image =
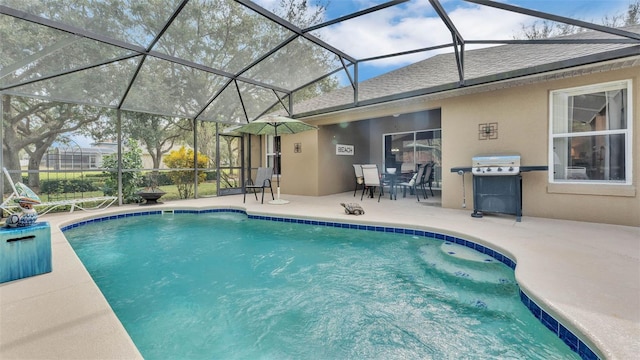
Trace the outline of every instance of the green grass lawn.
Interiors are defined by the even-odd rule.
[[[102,189],[108,176],[101,171],[84,171],[82,172],[62,172],[40,173],[40,191],[37,192],[43,202],[47,202],[85,198],[101,197],[105,195]],[[217,195],[217,184],[216,180],[209,180],[198,185],[198,193],[199,197],[208,197]],[[166,193],[159,201],[180,200],[177,186],[173,185],[160,185],[159,188]],[[59,212],[69,211],[69,207],[60,207],[54,211]],[[27,184],[26,173],[23,173],[23,182]],[[89,187],[95,189],[88,191],[83,190]],[[92,186],[87,186],[88,182]],[[140,190],[144,189],[143,185]]]
[[[207,182],[198,184],[198,196],[209,196],[217,194],[217,184],[214,182]],[[162,200],[175,200],[179,199],[179,193],[176,185],[164,185],[158,187],[167,193],[163,195]]]
[[[73,199],[80,198],[87,198],[104,196],[103,191],[91,191],[89,192],[76,192],[48,194],[39,194],[42,201],[52,201]],[[217,186],[215,182],[210,183],[202,183],[198,185],[198,192],[199,196],[211,196],[217,194]],[[164,200],[175,200],[179,199],[179,193],[176,185],[163,185],[158,188],[167,193],[161,198]],[[139,188],[143,190],[143,187]]]
[[[43,202],[77,199],[82,198],[100,197],[105,195],[102,189],[108,176],[101,171],[84,171],[82,172],[44,172],[40,174],[40,191],[37,192]],[[198,196],[215,196],[217,193],[217,185],[215,179],[198,184]],[[158,187],[167,193],[163,195],[162,200],[175,200],[180,199],[177,186],[173,185],[161,185]],[[23,182],[27,184],[27,174],[23,173]],[[142,185],[140,189],[145,188]],[[89,188],[93,190],[85,190]]]

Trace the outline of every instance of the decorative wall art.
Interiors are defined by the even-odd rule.
[[[490,123],[482,123],[478,125],[478,140],[489,140],[498,139],[498,124],[497,122],[494,122]]]

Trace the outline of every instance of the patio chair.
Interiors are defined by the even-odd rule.
[[[430,162],[427,164],[427,168],[425,172],[423,184],[424,190],[426,194],[426,186],[428,186],[431,196],[435,196],[434,195],[432,188],[432,184],[435,178],[435,172],[434,168],[435,164],[434,162]]]
[[[257,173],[255,183],[250,179],[246,180],[244,187],[244,191],[243,204],[246,200],[246,196],[247,190],[252,190],[257,202],[257,190],[261,188],[262,194],[262,199],[261,203],[264,203],[264,193],[266,188],[270,189],[272,197],[272,200],[276,200],[273,194],[272,183],[273,168],[259,167]]]
[[[401,182],[396,185],[403,188],[403,197],[406,197],[406,189],[409,188],[414,192],[418,201],[419,201],[419,195],[418,190],[419,188],[423,190],[423,194],[426,200],[427,196],[424,187],[424,180],[426,176],[426,172],[428,167],[428,163],[427,165],[419,165],[417,170],[409,181],[405,182]]]
[[[433,197],[434,195],[433,190],[431,189],[434,176],[434,162],[430,162],[424,165],[424,172],[422,176],[420,183],[419,181],[419,186],[423,193],[424,198],[426,199],[428,198],[427,191],[427,185]]]
[[[74,212],[75,209],[86,211],[105,209],[112,205],[118,198],[114,196],[103,196],[99,197],[94,197],[65,200],[42,202],[34,206],[40,216],[42,216],[56,209],[63,207],[70,207],[69,212]],[[29,197],[35,194],[28,186],[20,182],[14,183],[7,169],[3,167],[3,172],[13,191],[8,198],[4,200],[0,206],[0,209],[5,211],[10,214],[21,211],[15,199],[25,196]]]
[[[361,164],[353,164],[355,176],[355,183],[354,196],[355,198],[358,188],[359,184],[360,185],[364,188],[364,178],[362,170]]]
[[[380,201],[380,197],[382,196],[384,191],[382,184],[380,180],[380,176],[377,165],[373,164],[368,164],[364,165],[361,165],[362,170],[364,179],[364,185],[361,197],[361,201],[363,199],[365,191],[367,191],[371,194],[370,197],[374,195],[376,188],[379,188],[379,193],[378,202]]]

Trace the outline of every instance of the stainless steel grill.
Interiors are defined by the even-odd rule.
[[[483,217],[482,212],[489,212],[511,214],[515,215],[520,222],[522,197],[521,188],[520,159],[520,155],[490,155],[488,156],[476,156],[472,158],[472,167],[471,171],[473,175],[474,207],[473,217]]]
[[[450,170],[463,176],[463,208],[466,207],[464,184],[464,174],[470,171],[473,175],[473,188],[474,210],[471,216],[476,217],[482,217],[484,212],[502,213],[515,215],[517,221],[521,221],[522,211],[522,173],[533,171],[548,171],[548,166],[521,166],[521,156],[516,154],[508,155],[480,155],[472,157],[472,167],[455,167]]]
[[[472,158],[472,174],[476,176],[495,176],[516,175],[520,173],[520,155],[490,155],[488,156],[476,156]]]

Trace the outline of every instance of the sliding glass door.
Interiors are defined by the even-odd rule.
[[[417,131],[389,134],[384,134],[384,168],[395,168],[402,173],[408,174],[416,170],[417,165],[422,165],[430,162],[434,162],[434,177],[433,188],[440,188],[441,184],[441,129],[429,130]]]

